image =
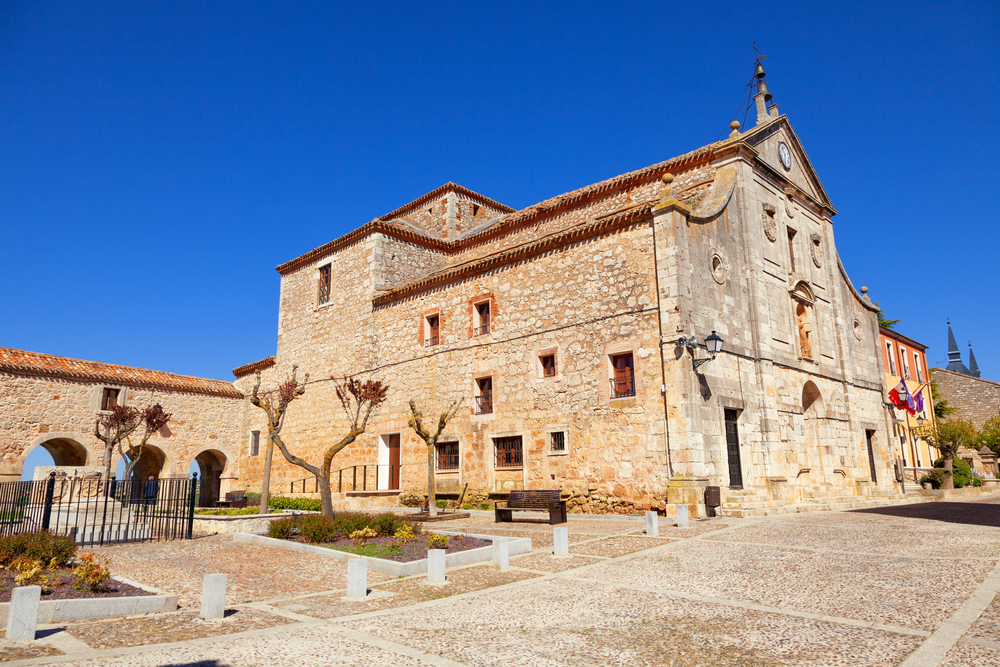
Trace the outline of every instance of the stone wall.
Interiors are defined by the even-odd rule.
[[[936,384],[940,398],[947,400],[951,406],[957,409],[956,416],[971,420],[977,428],[981,428],[986,420],[1000,415],[1000,383],[933,367],[930,371],[933,382]]]

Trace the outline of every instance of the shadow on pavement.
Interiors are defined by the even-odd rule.
[[[992,503],[947,502],[935,502],[851,510],[857,513],[875,514],[905,518],[921,519],[951,523],[996,527],[1000,527],[1000,504]]]

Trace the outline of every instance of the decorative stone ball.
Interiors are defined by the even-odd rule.
[[[730,126],[733,131],[738,130],[740,126],[740,122],[735,120],[730,123]]]
[[[863,294],[867,294],[868,290],[869,289],[865,286],[862,286],[860,290],[861,293]]]
[[[673,175],[669,171],[663,175],[661,179],[664,184],[668,186],[672,183],[674,179]]]

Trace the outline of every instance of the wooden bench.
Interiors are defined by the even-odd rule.
[[[225,497],[225,501],[219,501],[216,503],[216,507],[247,508],[246,490],[239,490],[241,491],[227,492]]]
[[[561,490],[514,490],[511,491],[504,507],[500,507],[500,502],[495,503],[495,522],[513,522],[513,511],[547,511],[549,515],[549,524],[567,523],[567,516],[566,501],[561,500]]]

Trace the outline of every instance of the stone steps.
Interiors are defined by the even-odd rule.
[[[828,511],[840,511],[873,507],[933,501],[934,498],[906,495],[880,497],[846,496],[830,497],[822,500],[810,502],[787,504],[781,501],[772,501],[760,503],[750,503],[745,506],[728,506],[724,504],[718,511],[718,515],[736,518],[757,518],[776,515]]]

